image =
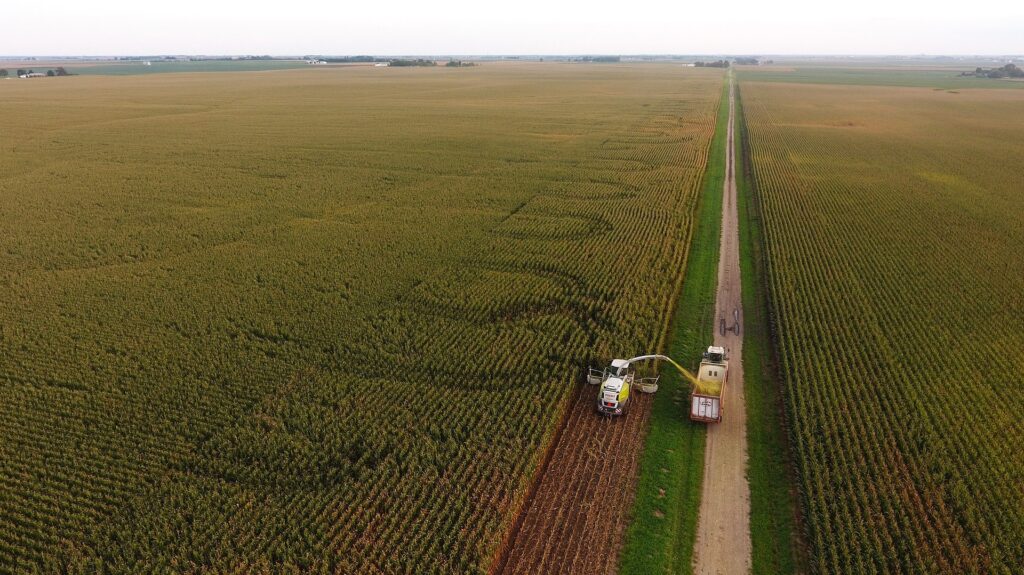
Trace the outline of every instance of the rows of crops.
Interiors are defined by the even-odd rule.
[[[78,78],[59,83],[18,83],[0,93],[0,109],[13,138],[0,147],[0,566],[0,573],[165,573],[170,572],[459,573],[485,570],[520,503],[535,462],[580,369],[591,357],[647,349],[658,340],[682,264],[721,83],[720,73],[659,66],[591,66],[521,65],[452,70],[300,70],[264,74]]]
[[[1023,96],[1012,90],[946,92],[911,88],[804,86],[743,82],[742,91],[758,198],[763,215],[773,319],[786,389],[786,409],[796,456],[812,567],[817,573],[1015,573],[1024,563],[1024,423],[1024,244],[1024,176],[1018,161],[1024,154]]]

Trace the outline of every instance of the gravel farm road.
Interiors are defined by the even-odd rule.
[[[709,424],[706,442],[703,483],[694,560],[694,572],[698,575],[744,575],[751,570],[750,499],[747,470],[746,418],[742,358],[742,312],[737,197],[734,156],[734,78],[730,71],[729,102],[729,117],[727,134],[726,175],[723,192],[723,207],[716,307],[715,345],[725,347],[729,355],[729,372],[721,423]]]

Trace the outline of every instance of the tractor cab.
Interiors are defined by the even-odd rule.
[[[703,356],[703,360],[713,363],[724,363],[726,360],[726,353],[724,348],[719,346],[709,346]]]

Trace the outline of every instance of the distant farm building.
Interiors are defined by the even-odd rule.
[[[307,60],[306,63],[310,65],[324,65],[328,63],[324,60],[314,59],[312,60]]]
[[[48,76],[44,73],[38,72],[33,72],[29,73],[23,74],[18,77],[22,78],[40,78]]]

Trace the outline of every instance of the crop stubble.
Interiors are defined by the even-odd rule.
[[[526,504],[521,526],[510,541],[506,560],[495,573],[509,575],[544,573],[603,574],[615,573],[626,520],[634,499],[633,485],[650,407],[650,396],[638,394],[627,418],[608,418],[594,413],[595,389],[590,386],[579,386],[569,407],[568,420],[534,495]]]

